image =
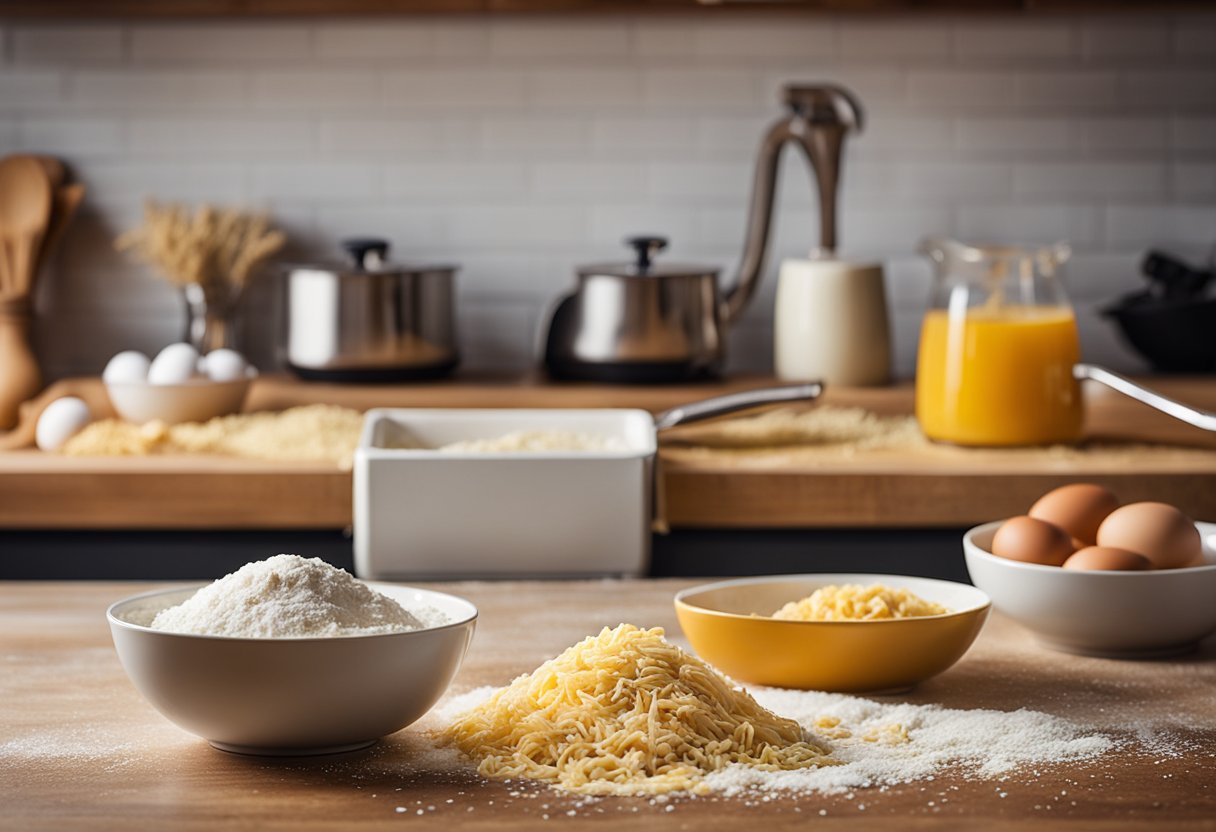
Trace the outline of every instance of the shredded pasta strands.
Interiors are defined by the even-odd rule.
[[[565,790],[592,795],[654,795],[682,791],[705,793],[704,775],[738,763],[769,771],[801,769],[836,764],[822,747],[808,739],[797,722],[774,715],[703,662],[665,640],[662,628],[644,630],[627,623],[587,638],[496,692],[487,702],[459,717],[441,736],[477,762],[480,774],[495,778],[526,778],[550,783]]]
[[[865,587],[855,584],[832,585],[819,588],[808,597],[788,603],[771,615],[775,619],[805,621],[880,620],[945,614],[949,611],[942,605],[923,599],[906,589],[890,588],[877,584]]]

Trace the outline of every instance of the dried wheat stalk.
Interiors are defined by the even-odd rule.
[[[218,209],[205,203],[192,213],[187,206],[171,203],[165,205],[150,200],[145,206],[143,224],[119,237],[115,246],[120,250],[133,250],[141,260],[153,266],[171,283],[180,286],[196,283],[206,288],[224,286],[234,289],[243,287],[257,267],[282,248],[286,241],[285,234],[272,229],[266,216],[249,214],[236,209]]]

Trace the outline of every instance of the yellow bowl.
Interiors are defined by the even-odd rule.
[[[932,579],[876,574],[806,574],[738,579],[697,586],[676,594],[675,603],[678,620],[693,649],[705,660],[738,681],[769,686],[842,692],[874,692],[906,689],[949,668],[967,651],[982,627],[991,605],[987,594],[967,584]],[[811,622],[778,620],[768,617],[787,602],[802,599],[824,585],[876,584],[906,589],[925,599],[944,605],[951,612],[941,615],[888,620]]]

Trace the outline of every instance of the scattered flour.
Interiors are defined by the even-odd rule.
[[[1012,712],[950,709],[931,705],[887,704],[848,695],[756,687],[748,689],[759,704],[781,716],[797,720],[807,732],[831,749],[831,755],[843,765],[787,771],[767,771],[740,763],[706,775],[704,782],[712,791],[727,797],[754,791],[839,794],[855,789],[888,786],[929,780],[948,769],[963,769],[978,777],[995,779],[1023,767],[1094,758],[1119,747],[1114,739],[1050,714],[1023,709]],[[485,686],[448,699],[434,715],[445,723],[487,700],[497,689]]]
[[[253,562],[203,588],[180,605],[160,611],[151,622],[151,628],[179,633],[246,638],[312,638],[380,634],[415,630],[447,623],[442,612],[422,605],[408,611],[392,599],[366,586],[345,572],[317,558],[307,559],[296,555],[281,554],[262,561]]]

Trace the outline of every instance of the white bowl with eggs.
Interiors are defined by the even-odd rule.
[[[148,626],[160,611],[189,599],[200,587],[153,592],[124,599],[111,606],[106,615],[121,664],[140,693],[159,712],[182,729],[204,738],[220,750],[249,754],[281,756],[339,753],[364,747],[417,721],[441,698],[458,671],[474,633],[478,609],[458,596],[403,586],[376,584],[369,586],[406,607],[428,605],[443,614],[448,623],[414,631],[318,638],[241,638],[171,632]]]
[[[1195,523],[1202,540],[1202,559],[1199,565],[1179,568],[1126,571],[1078,570],[1015,560],[991,554],[993,538],[1005,520],[973,527],[963,538],[966,565],[973,583],[991,597],[995,609],[1027,627],[1044,646],[1072,653],[1123,658],[1144,658],[1188,652],[1201,640],[1216,631],[1216,523]]]
[[[153,360],[135,351],[122,352],[112,358],[103,374],[106,391],[115,410],[122,419],[138,424],[156,421],[172,424],[203,421],[240,411],[256,372],[239,353],[228,349],[215,350],[202,357],[191,345],[181,343],[168,345]]]

